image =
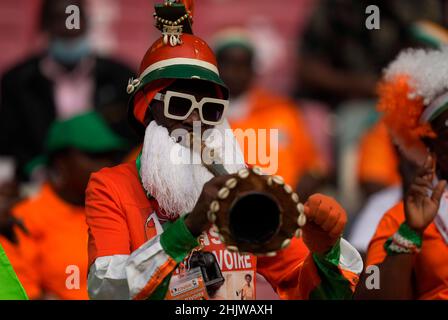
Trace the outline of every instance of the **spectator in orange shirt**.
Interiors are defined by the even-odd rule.
[[[362,280],[356,297],[366,299],[448,299],[448,193],[446,180],[448,179],[448,97],[448,47],[438,50],[409,50],[402,53],[387,69],[380,90],[379,110],[384,112],[384,120],[386,125],[406,157],[417,163],[419,168],[402,201],[384,215],[369,246],[366,266],[375,265],[379,267],[380,280],[379,289],[369,291]]]
[[[215,50],[221,77],[228,87],[230,94],[230,107],[228,113],[228,119],[232,128],[245,130],[252,129],[259,132],[258,140],[270,135],[264,133],[258,129],[278,129],[278,155],[275,149],[271,147],[268,153],[270,157],[269,162],[265,159],[260,159],[260,151],[263,155],[262,145],[258,144],[258,157],[250,148],[236,130],[235,134],[244,152],[245,160],[249,164],[262,166],[267,173],[282,175],[287,183],[297,187],[298,192],[301,196],[306,197],[314,192],[320,184],[325,173],[323,162],[319,156],[307,129],[299,109],[293,102],[286,98],[274,94],[253,84],[256,74],[254,63],[255,50],[249,36],[242,31],[230,29],[217,34],[215,42]],[[271,141],[267,139],[266,146],[270,146]]]
[[[360,184],[365,196],[368,196],[385,188],[400,184],[400,176],[398,170],[398,159],[395,148],[385,125],[382,121],[378,121],[369,131],[365,133],[361,140],[359,150],[358,175]]]
[[[402,200],[404,194],[406,194],[414,178],[418,166],[414,162],[407,160],[395,145],[391,145],[395,150],[397,158],[397,169],[401,183],[392,185],[381,190],[373,194],[367,199],[362,209],[354,218],[353,224],[350,229],[348,238],[350,242],[359,252],[365,258],[369,244],[376,230],[378,225],[384,214]],[[383,162],[381,161],[376,165],[380,166]]]
[[[12,210],[14,216],[22,221],[27,231],[15,230],[17,243],[12,242],[0,236],[0,242],[8,255],[15,270],[30,299],[88,299],[86,283],[87,275],[87,246],[88,238],[84,210],[85,190],[90,174],[104,167],[115,165],[121,155],[121,151],[125,146],[123,140],[110,130],[100,116],[93,112],[89,112],[64,121],[54,123],[50,129],[46,142],[49,180],[43,185],[38,194],[17,204]]]

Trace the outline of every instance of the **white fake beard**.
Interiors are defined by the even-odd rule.
[[[165,127],[157,125],[155,121],[151,121],[146,129],[141,158],[141,166],[140,173],[144,189],[157,200],[159,205],[171,218],[191,212],[200,196],[204,184],[214,176],[202,165],[197,162],[191,163],[192,156],[196,156],[196,160],[201,159],[198,155],[189,149],[173,141]],[[246,167],[237,141],[229,129],[229,124],[225,121],[220,125],[216,126],[213,134],[225,134],[226,143],[220,139],[207,139],[205,143],[208,147],[213,147],[219,157],[224,160],[224,166],[229,173],[235,173],[239,170]]]

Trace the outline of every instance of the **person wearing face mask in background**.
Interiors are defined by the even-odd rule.
[[[93,109],[100,113],[115,133],[131,142],[130,148],[136,143],[136,136],[127,124],[126,109],[128,99],[122,84],[135,74],[130,68],[116,61],[95,55],[88,38],[89,25],[86,15],[86,0],[42,0],[40,23],[41,31],[48,35],[48,45],[44,51],[28,58],[11,69],[1,78],[0,123],[0,156],[12,158],[15,168],[15,180],[25,181],[31,178],[34,166],[29,162],[43,152],[43,141],[53,120],[62,120]],[[69,16],[66,12],[66,8],[71,5],[78,6],[80,14],[80,29],[70,29],[66,28],[66,21]]]

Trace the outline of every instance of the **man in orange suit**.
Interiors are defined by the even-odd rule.
[[[283,299],[340,298],[351,297],[362,264],[359,254],[341,237],[346,221],[346,213],[334,199],[317,194],[310,197],[304,206],[297,204],[301,213],[300,226],[307,220],[303,229],[303,240],[293,236],[288,247],[277,252],[276,257],[256,257],[252,254],[230,251],[217,231],[211,227],[210,210],[215,210],[232,184],[232,178],[245,178],[251,172],[246,166],[232,134],[221,156],[236,160],[224,165],[230,174],[214,177],[204,166],[173,160],[173,154],[190,161],[194,152],[180,143],[195,130],[195,125],[200,124],[201,136],[210,128],[221,132],[228,127],[224,119],[229,93],[219,74],[214,54],[205,42],[191,33],[192,1],[171,1],[162,5],[156,5],[156,25],[164,34],[149,48],[141,63],[139,79],[129,80],[128,91],[131,95],[130,108],[131,122],[144,133],[143,149],[136,161],[102,170],[92,175],[86,193],[87,222],[89,226],[89,266],[88,287],[90,298],[98,299],[239,299],[236,295],[241,283],[232,279],[243,279],[248,273],[253,279],[256,272],[263,275]],[[208,257],[221,282],[212,288],[208,286],[203,273],[191,265],[197,256]],[[174,13],[184,10],[180,17]],[[181,130],[183,136],[174,135]],[[284,181],[276,179],[282,186]]]

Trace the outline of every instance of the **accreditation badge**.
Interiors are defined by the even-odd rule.
[[[166,295],[165,299],[170,300],[209,300],[205,284],[200,267],[196,267],[189,270],[186,270],[177,274],[173,274],[171,278],[168,291]]]

